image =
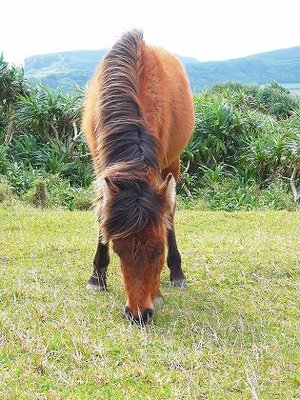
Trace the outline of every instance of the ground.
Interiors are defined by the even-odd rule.
[[[243,212],[233,213],[180,210],[176,218],[178,241],[189,286],[184,289],[169,286],[167,267],[162,277],[163,306],[157,310],[154,322],[143,328],[129,325],[123,317],[124,294],[118,260],[114,254],[109,270],[109,291],[100,293],[86,291],[86,282],[92,270],[92,260],[97,238],[97,231],[92,212],[45,211],[33,209],[0,209],[0,399],[7,399],[225,399],[300,399],[300,337],[299,301],[300,281],[300,213],[276,212]]]

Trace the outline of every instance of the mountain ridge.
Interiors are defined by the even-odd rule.
[[[272,51],[249,55],[245,57],[235,58],[222,61],[206,61],[202,62],[193,57],[185,57],[179,56],[185,67],[190,80],[191,88],[195,91],[206,89],[218,83],[222,83],[228,81],[237,81],[245,83],[253,83],[264,84],[271,81],[276,81],[282,84],[295,84],[300,83],[300,46],[290,48],[273,50]],[[97,65],[108,50],[106,49],[98,50],[82,50],[43,54],[29,57],[25,59],[25,75],[28,79],[39,81],[52,87],[59,87],[64,90],[70,90],[76,85],[84,87],[92,75]]]

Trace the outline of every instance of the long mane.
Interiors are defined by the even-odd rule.
[[[149,171],[159,174],[158,154],[159,144],[155,137],[146,131],[139,99],[139,79],[143,66],[143,50],[145,45],[142,33],[135,30],[123,35],[104,58],[98,75],[99,93],[99,102],[96,113],[95,124],[98,145],[96,162],[98,171],[101,171],[98,180],[101,193],[101,181],[104,177],[109,178],[117,190],[115,194],[107,205],[101,212],[101,224],[103,235],[107,240],[124,237],[140,231],[149,223],[155,223],[159,221],[163,212],[159,199],[149,184]]]

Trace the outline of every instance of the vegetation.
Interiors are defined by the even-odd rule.
[[[0,125],[1,139],[5,138],[5,144],[9,144],[11,140],[11,136],[14,128],[14,124],[13,124],[15,108],[16,105],[20,96],[26,93],[24,78],[24,71],[20,68],[13,66],[11,66],[4,60],[3,55],[0,55]]]
[[[293,210],[299,205],[300,196],[300,99],[275,82],[264,86],[228,83],[216,85],[213,89],[194,96],[196,123],[193,138],[182,154],[182,176],[177,189],[187,207],[201,204],[205,208],[231,210],[268,208]],[[63,206],[71,210],[75,208],[88,209],[92,204],[91,186],[93,176],[91,159],[80,128],[83,91],[78,89],[71,93],[67,93],[40,85],[30,87],[24,79],[23,72],[0,59],[1,78],[0,119],[0,183],[9,187],[13,194],[35,206]],[[43,187],[43,201],[38,200]]]
[[[289,191],[292,195],[294,205],[298,205],[299,199],[300,145],[300,103],[299,98],[291,96],[290,92],[274,82],[262,88],[256,85],[246,85],[235,83],[214,86],[212,90],[195,96],[196,123],[193,138],[185,149],[182,157],[183,171],[182,189],[190,196],[203,197],[209,201],[212,208],[220,208],[228,210],[237,209],[253,209],[261,207],[290,208],[292,203],[289,199]]]
[[[300,214],[283,211],[233,213],[202,211],[206,209],[240,210],[247,209],[295,209],[299,203],[300,129],[299,99],[275,83],[265,86],[234,84],[219,85],[211,90],[195,96],[196,127],[191,141],[182,155],[182,178],[179,184],[179,210],[176,216],[177,236],[188,281],[187,289],[170,288],[167,269],[163,270],[162,283],[164,305],[157,310],[154,321],[141,329],[130,325],[121,317],[124,298],[121,273],[116,256],[112,254],[109,270],[109,291],[94,294],[84,289],[92,268],[92,258],[98,238],[92,228],[93,217],[91,212],[63,210],[89,209],[92,199],[92,170],[90,157],[80,129],[82,90],[67,94],[41,85],[33,87],[25,82],[22,70],[9,65],[0,58],[0,231],[5,232],[0,241],[0,399],[66,398],[141,399],[300,399],[300,386],[298,352],[299,344],[299,246],[296,238],[299,233]],[[34,206],[27,209],[26,202]]]
[[[299,346],[299,246],[296,238],[299,233],[300,214],[283,212],[242,212],[238,213],[179,211],[176,219],[178,240],[188,281],[188,288],[184,289],[170,287],[166,267],[162,277],[163,306],[157,310],[154,322],[141,329],[129,325],[122,316],[124,301],[121,272],[117,258],[113,253],[109,271],[109,290],[105,293],[91,293],[84,288],[92,268],[92,259],[97,241],[97,232],[93,230],[93,212],[74,212],[15,208],[13,213],[2,208],[0,212],[0,230],[6,233],[0,240],[1,293],[0,314],[0,399],[85,399],[89,398],[110,399],[231,399],[274,399],[291,400],[300,398],[299,360],[297,350]]]
[[[86,209],[91,206],[92,199],[90,186],[93,178],[91,159],[80,128],[81,124],[81,112],[83,96],[83,90],[77,89],[72,93],[66,93],[59,91],[54,91],[42,85],[32,86],[28,85],[24,79],[22,70],[10,66],[1,59],[0,64],[1,76],[0,85],[0,93],[6,93],[0,99],[1,119],[2,123],[0,131],[0,182],[4,187],[8,186],[15,195],[36,206],[62,206],[72,209],[76,208]],[[4,189],[0,200],[4,201]],[[44,200],[39,199],[42,192]]]

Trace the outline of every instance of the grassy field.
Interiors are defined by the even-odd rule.
[[[109,291],[105,293],[91,293],[84,288],[92,268],[91,263],[96,243],[96,229],[92,212],[45,211],[18,208],[14,210],[0,209],[0,399],[7,399],[221,399],[300,399],[300,295],[300,213],[276,212],[244,212],[235,213],[187,211],[179,211],[176,218],[179,244],[189,285],[186,289],[169,287],[167,267],[162,277],[163,306],[157,310],[154,321],[142,329],[127,324],[123,317],[124,294],[117,256],[113,256],[109,276]]]

